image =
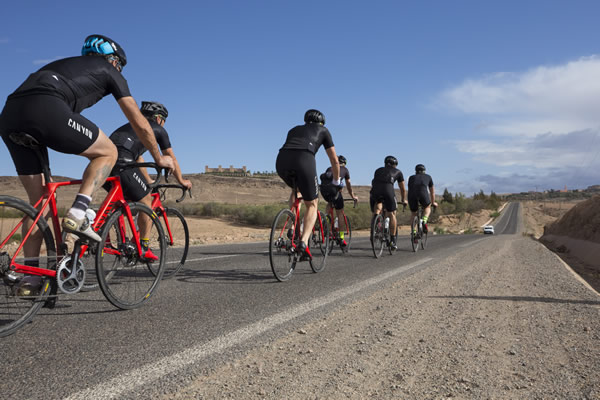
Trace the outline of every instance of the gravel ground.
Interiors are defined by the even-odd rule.
[[[242,358],[220,366],[165,399],[223,399],[339,399],[600,399],[600,331],[599,314],[600,298],[577,280],[550,251],[537,242],[523,235],[501,235],[490,240],[482,241],[433,266],[401,280],[386,289],[367,297],[307,325],[289,335],[250,351]]]

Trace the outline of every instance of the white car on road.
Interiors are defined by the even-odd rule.
[[[486,234],[494,234],[494,226],[490,225],[487,225],[483,227],[483,233]]]

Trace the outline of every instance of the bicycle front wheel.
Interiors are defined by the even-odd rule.
[[[330,245],[329,229],[327,224],[325,215],[323,212],[319,212],[310,238],[309,239],[309,246],[312,257],[310,264],[312,270],[316,273],[320,272],[325,268],[326,260],[332,244]]]
[[[377,214],[373,216],[371,224],[371,230],[370,237],[374,256],[377,258],[381,257],[383,252],[383,248],[385,243],[384,238],[384,219],[381,214]]]
[[[189,248],[189,231],[187,223],[183,215],[179,210],[172,208],[166,208],[166,215],[163,216],[165,226],[163,228],[165,236],[166,246],[165,270],[163,275],[163,279],[169,278],[175,275],[183,266],[186,260]]]
[[[417,252],[419,247],[419,234],[420,236],[419,227],[419,217],[415,216],[412,221],[411,226],[411,243],[413,251],[413,252]]]
[[[29,204],[19,199],[8,196],[0,196],[0,337],[8,336],[30,321],[39,310],[47,299],[51,289],[51,278],[15,272],[10,269],[11,261],[22,242],[25,234],[36,216],[38,211]],[[15,263],[49,269],[56,268],[56,252],[52,233],[45,220],[41,217],[28,240],[37,237],[41,239],[42,244],[39,256],[24,258],[22,249],[14,261]]]
[[[293,273],[297,261],[293,250],[292,239],[288,237],[288,230],[292,230],[295,219],[294,213],[287,209],[282,209],[276,216],[273,222],[270,235],[269,248],[269,257],[272,271],[277,280],[281,282],[289,280]],[[293,237],[296,243],[300,243],[300,237]]]
[[[107,300],[120,309],[133,309],[139,307],[149,300],[157,287],[164,272],[164,267],[166,248],[164,233],[157,215],[148,207],[139,203],[132,203],[128,205],[133,218],[133,225],[128,220],[124,207],[114,211],[102,228],[101,240],[102,248],[96,253],[96,268],[98,281],[101,289]],[[148,249],[143,251],[141,257],[134,235],[137,230],[137,223],[142,218],[147,218],[150,228]]]
[[[420,243],[421,249],[425,249],[426,248],[428,233],[423,231],[421,232],[421,236]]]

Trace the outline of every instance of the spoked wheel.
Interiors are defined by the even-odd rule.
[[[411,243],[413,251],[413,252],[417,252],[419,247],[419,238],[420,234],[419,229],[419,217],[415,216],[412,221],[411,226]]]
[[[427,240],[428,234],[427,232],[421,231],[421,235],[420,242],[421,249],[425,249],[426,247]]]
[[[51,290],[51,278],[18,273],[10,270],[11,260],[22,242],[22,238],[32,224],[37,212],[31,205],[19,199],[8,196],[0,196],[0,338],[13,333],[32,319],[48,298]],[[41,217],[31,235],[42,237],[42,247],[39,257],[25,259],[22,250],[14,261],[19,264],[51,269],[56,267],[56,254],[52,233],[45,220]]]
[[[342,249],[342,253],[345,254],[349,252],[351,244],[352,236],[352,232],[350,219],[344,214],[344,220],[346,224],[345,234],[344,239],[346,241],[346,245]]]
[[[330,226],[329,233],[329,247],[328,254],[331,254],[335,245],[336,241],[335,233],[332,227],[333,226],[331,217],[330,215],[326,215],[326,223],[329,228]]]
[[[163,228],[167,247],[166,248],[165,271],[163,275],[163,279],[169,278],[175,275],[183,266],[186,260],[189,248],[189,228],[183,215],[179,210],[172,208],[166,208],[166,216],[163,215],[163,219],[169,222]]]
[[[115,306],[122,309],[133,309],[139,307],[149,300],[157,287],[164,272],[164,266],[166,247],[163,229],[157,215],[148,207],[139,203],[130,203],[129,205],[134,221],[133,225],[129,223],[123,208],[119,209],[113,212],[102,228],[101,241],[103,247],[96,255],[96,261],[97,275],[100,287],[106,298]],[[135,220],[139,221],[140,217],[147,217],[150,224],[149,245],[140,258],[139,250],[134,237],[134,230],[137,230]]]
[[[292,245],[292,239],[288,237],[288,230],[292,229],[295,218],[293,213],[287,209],[283,209],[278,213],[273,222],[270,235],[269,248],[269,257],[271,266],[273,273],[277,280],[281,282],[289,280],[293,273],[297,260],[296,254]],[[294,235],[293,239],[296,243],[300,243],[300,238]]]
[[[314,273],[317,273],[324,270],[327,256],[330,251],[330,246],[329,228],[326,222],[326,218],[324,212],[319,212],[313,228],[313,231],[309,239],[309,248],[312,255],[312,260],[310,260],[310,265]]]
[[[371,224],[371,232],[370,237],[374,256],[377,258],[381,257],[383,249],[385,243],[384,236],[384,219],[381,214],[377,214],[373,216]]]

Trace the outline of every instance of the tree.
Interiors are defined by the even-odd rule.
[[[447,188],[445,188],[442,198],[443,203],[444,202],[453,203],[453,197],[451,193],[449,192]]]

